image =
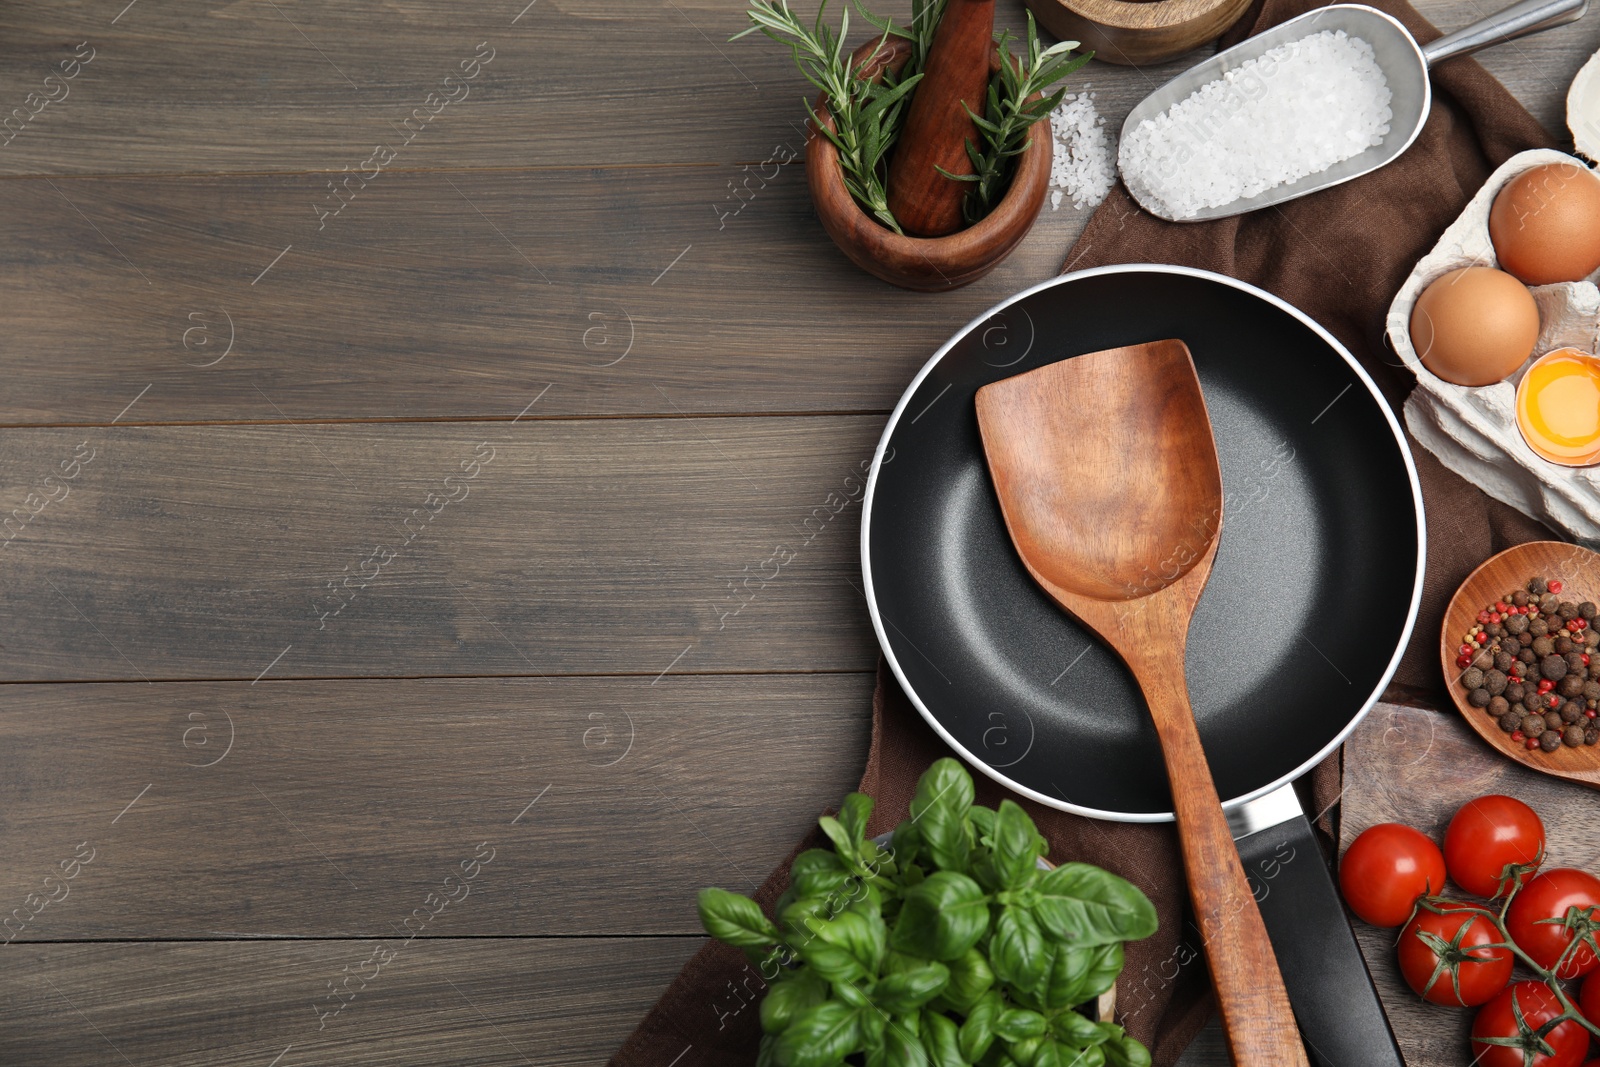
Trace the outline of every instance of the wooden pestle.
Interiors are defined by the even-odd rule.
[[[887,196],[890,209],[906,233],[929,237],[949,235],[963,227],[962,203],[972,184],[946,178],[936,167],[957,175],[974,173],[965,147],[968,139],[979,145],[978,133],[962,102],[981,116],[985,110],[990,71],[989,60],[993,40],[994,0],[949,0],[929,49],[923,77],[913,91],[906,120],[890,163]]]

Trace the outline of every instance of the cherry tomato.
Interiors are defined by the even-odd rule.
[[[1339,881],[1345,899],[1356,915],[1375,926],[1392,927],[1406,922],[1418,897],[1441,892],[1445,884],[1446,868],[1444,856],[1432,840],[1413,828],[1397,823],[1386,823],[1373,826],[1359,835],[1346,851],[1339,865]]]
[[[1398,954],[1402,975],[1414,991],[1432,1003],[1458,1007],[1482,1005],[1500,993],[1510,981],[1514,957],[1509,949],[1481,947],[1500,942],[1499,932],[1488,918],[1459,904],[1444,904],[1445,914],[1437,914],[1423,907],[1400,935]]]
[[[1579,1067],[1589,1047],[1589,1033],[1576,1019],[1563,1022],[1544,1036],[1543,1040],[1555,1054],[1551,1055],[1539,1050],[1538,1039],[1530,1033],[1563,1013],[1560,1002],[1545,984],[1535,981],[1522,981],[1512,985],[1478,1011],[1474,1019],[1471,1033],[1475,1067]],[[1512,1006],[1513,997],[1529,1029],[1525,1034],[1519,1026]],[[1510,1045],[1490,1044],[1484,1039],[1510,1039],[1517,1043]],[[1533,1050],[1531,1058],[1524,1050]]]
[[[1466,802],[1454,816],[1445,835],[1443,851],[1449,875],[1463,889],[1477,897],[1494,897],[1511,888],[1514,880],[1506,875],[1506,867],[1514,865],[1528,870],[1516,872],[1516,881],[1525,882],[1543,859],[1545,837],[1543,825],[1537,814],[1522,801],[1503,795],[1488,795]]]
[[[1600,880],[1584,871],[1568,868],[1555,868],[1541,873],[1528,882],[1513,901],[1506,917],[1507,928],[1515,943],[1542,967],[1551,969],[1574,936],[1564,923],[1570,908],[1600,907]],[[1577,949],[1557,974],[1558,978],[1569,979],[1588,973],[1600,964],[1592,947],[1586,944]]]
[[[1600,1026],[1600,975],[1592,975],[1583,982],[1577,1005],[1581,1013],[1592,1023]]]

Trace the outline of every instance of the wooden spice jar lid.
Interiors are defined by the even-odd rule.
[[[1248,10],[1252,0],[1154,0],[1150,3],[1127,0],[1024,0],[1039,22],[1059,39],[1080,41],[1084,49],[1093,50],[1097,59],[1121,65],[1140,65],[1165,61],[1221,36]]]

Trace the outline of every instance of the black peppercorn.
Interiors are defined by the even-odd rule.
[[[1561,722],[1568,725],[1580,722],[1584,717],[1584,707],[1579,703],[1572,701],[1566,701],[1560,709],[1559,714]]]
[[[1532,648],[1536,655],[1540,657],[1548,656],[1554,653],[1554,640],[1547,636],[1536,637],[1532,644]]]
[[[1600,700],[1600,681],[1592,680],[1585,682],[1584,695],[1587,699],[1594,700]]]
[[[1556,612],[1560,602],[1558,597],[1552,593],[1546,592],[1540,597],[1539,608],[1542,614],[1550,615]]]
[[[1554,639],[1553,646],[1555,653],[1564,656],[1571,654],[1574,650],[1574,645],[1569,636],[1562,635]]]
[[[1569,673],[1557,686],[1555,691],[1562,697],[1572,698],[1580,696],[1585,682],[1583,678],[1574,673]]]
[[[1529,580],[1527,587],[1528,591],[1535,596],[1541,596],[1547,592],[1548,586],[1546,580],[1541,577],[1534,577]]]
[[[1516,655],[1523,663],[1531,665],[1538,659],[1536,652],[1530,647],[1523,647]]]
[[[1583,743],[1584,731],[1582,727],[1577,725],[1569,725],[1562,732],[1562,743],[1568,747],[1576,747]]]
[[[1528,690],[1521,682],[1514,681],[1507,685],[1504,695],[1506,700],[1512,704],[1520,703],[1524,698]]]
[[[1529,620],[1528,632],[1535,637],[1546,636],[1549,630],[1548,625],[1543,618],[1534,618]]]
[[[1590,746],[1600,743],[1600,726],[1591,725],[1584,730],[1584,744]]]
[[[1527,632],[1529,625],[1529,621],[1525,616],[1515,615],[1506,620],[1504,624],[1506,629],[1511,635],[1519,636]]]
[[[1552,654],[1542,658],[1539,665],[1542,677],[1557,683],[1568,673],[1568,665],[1562,657]]]
[[[1508,676],[1503,672],[1497,669],[1491,669],[1485,673],[1483,686],[1492,696],[1501,695],[1506,688],[1509,682]]]
[[[1525,736],[1536,738],[1544,732],[1546,725],[1542,714],[1528,714],[1523,717],[1521,728]]]
[[[1495,654],[1495,669],[1503,673],[1509,673],[1512,664],[1516,661],[1514,656],[1504,651]]]
[[[1484,672],[1476,668],[1468,668],[1463,674],[1461,680],[1463,685],[1469,690],[1482,687],[1484,679]]]
[[[1558,731],[1553,729],[1545,731],[1539,738],[1541,750],[1547,753],[1556,751],[1562,745],[1562,734]]]
[[[1522,646],[1520,641],[1517,638],[1508,636],[1499,642],[1501,651],[1508,653],[1514,656],[1519,652]]]
[[[1600,611],[1595,602],[1585,601],[1578,604],[1578,612],[1580,617],[1586,620],[1593,620]]]
[[[1513,712],[1508,712],[1499,718],[1498,723],[1499,728],[1504,732],[1509,734],[1520,729],[1523,717]]]
[[[1526,606],[1529,601],[1528,591],[1519,589],[1513,592],[1510,601],[1513,606],[1520,607]]]
[[[1491,639],[1498,639],[1505,636],[1507,632],[1502,623],[1490,623],[1485,628],[1485,632],[1489,635]]]
[[[1577,605],[1571,602],[1564,601],[1559,603],[1557,610],[1557,615],[1564,621],[1570,621],[1578,616],[1578,609]]]
[[[1542,718],[1547,729],[1552,730],[1560,730],[1565,724],[1560,714],[1556,711],[1552,710],[1547,712]]]

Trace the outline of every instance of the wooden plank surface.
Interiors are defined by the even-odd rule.
[[[0,552],[0,678],[6,680],[145,680],[270,677],[618,673],[651,679],[666,671],[871,670],[878,654],[861,601],[857,542],[862,478],[884,420],[856,416],[803,419],[525,420],[521,423],[56,429],[0,435],[0,470],[7,504],[28,520]],[[533,400],[544,387],[534,384],[511,412]]]
[[[276,937],[388,937],[485,840],[493,856],[469,890],[427,927],[428,936],[671,934],[699,933],[693,895],[708,884],[750,893],[817,818],[853,788],[865,763],[873,674],[678,678],[529,679],[0,686],[0,830],[10,858],[0,873],[0,916],[25,906],[0,941]],[[57,868],[84,844],[90,859],[64,888]],[[188,887],[175,893],[175,870]]]
[[[1499,756],[1467,728],[1455,714],[1379,704],[1345,746],[1341,833],[1341,850],[1362,831],[1375,823],[1395,821],[1412,825],[1439,840],[1456,810],[1468,799],[1492,792],[1517,796],[1540,813],[1547,832],[1548,866],[1575,866],[1593,870],[1600,859],[1600,845],[1593,828],[1600,817],[1600,796],[1587,788],[1534,772]],[[1410,991],[1401,978],[1395,958],[1393,930],[1379,930],[1357,920],[1353,923],[1409,1067],[1457,1067],[1473,1058],[1468,1041],[1472,1013],[1427,1004]]]
[[[389,174],[321,222],[313,209],[327,179],[307,175],[9,180],[0,213],[0,293],[7,293],[6,384],[0,395],[0,424],[106,424],[147,388],[122,423],[514,417],[540,386],[555,384],[534,415],[726,412],[888,411],[917,369],[957,329],[999,300],[1058,272],[1084,212],[1048,210],[1014,256],[979,284],[942,296],[905,292],[855,270],[829,240],[813,214],[800,164],[759,169],[739,214],[723,204],[729,167]]]
[[[381,1065],[388,1067],[527,1067],[531,1064],[603,1063],[653,1001],[657,991],[694,951],[699,942],[686,938],[510,939],[331,941],[17,945],[5,948],[5,1004],[0,1010],[0,1062],[57,1067],[164,1064],[170,1067],[305,1067],[312,1064]],[[326,1018],[329,990],[330,982],[348,991],[339,1014]]]

